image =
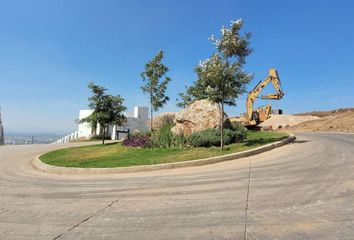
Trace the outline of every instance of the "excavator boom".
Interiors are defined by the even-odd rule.
[[[267,94],[269,95],[265,95],[261,96],[261,99],[264,100],[280,100],[282,98],[283,94],[282,95],[278,94]]]
[[[261,99],[266,100],[280,100],[284,95],[281,85],[280,79],[278,74],[276,70],[274,69],[270,69],[269,72],[269,76],[271,77],[271,81],[273,85],[277,92],[276,94],[270,94],[261,96]]]
[[[253,106],[256,99],[263,89],[271,82],[274,87],[276,91],[276,93],[274,94],[270,94],[261,96],[261,99],[272,100],[280,100],[284,95],[284,93],[282,89],[280,79],[276,70],[277,69],[270,69],[269,72],[269,76],[265,79],[264,80],[259,82],[253,90],[248,93],[246,105],[246,117],[249,125],[257,125],[260,121],[265,121],[263,116],[261,120],[258,115],[263,108],[262,107],[258,109],[255,111],[253,110]],[[266,114],[266,118],[268,118],[270,113],[270,104],[267,108]]]

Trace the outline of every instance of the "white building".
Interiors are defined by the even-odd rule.
[[[135,131],[144,131],[148,130],[148,108],[144,107],[135,107],[133,113],[125,113],[126,119],[127,120],[125,124],[121,126],[115,125],[111,125],[107,127],[106,132],[106,137],[113,139],[111,140],[116,140],[126,138],[128,133],[131,133]],[[99,124],[97,124],[96,128],[92,128],[91,123],[80,123],[78,127],[78,131],[76,131],[61,138],[53,143],[65,143],[87,139],[89,139],[94,136],[100,134],[101,130]],[[79,118],[80,120],[91,115],[94,110],[79,110]],[[0,122],[1,124],[1,117]]]
[[[4,145],[5,141],[4,130],[2,123],[1,114],[1,107],[0,109],[0,145]]]
[[[110,137],[112,140],[116,140],[126,138],[129,132],[140,131],[144,131],[148,130],[148,108],[144,107],[135,107],[133,114],[125,113],[126,119],[127,120],[125,124],[121,126],[115,125],[110,125],[106,130],[106,137]],[[97,125],[96,129],[92,127],[90,123],[80,123],[78,131],[78,139],[88,139],[95,135],[99,135],[101,131],[99,124]],[[80,120],[92,114],[93,110],[80,110],[79,117]]]

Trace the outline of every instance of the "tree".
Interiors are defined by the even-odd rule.
[[[164,56],[164,52],[160,49],[156,56],[155,56],[149,61],[145,65],[145,71],[140,74],[145,84],[141,86],[143,93],[149,95],[150,107],[150,130],[153,131],[153,112],[159,110],[162,106],[166,104],[169,99],[169,97],[165,95],[166,90],[168,84],[171,79],[165,75],[169,69],[161,62]]]
[[[203,79],[199,78],[197,79],[199,80],[194,81],[193,85],[186,87],[186,92],[184,93],[180,93],[177,95],[181,98],[180,99],[176,99],[178,108],[179,107],[184,108],[188,106],[193,102],[196,100],[199,100],[208,98],[208,96],[205,90],[207,86],[205,81]]]
[[[106,129],[109,124],[116,124],[121,125],[126,122],[126,118],[123,113],[127,108],[123,105],[124,99],[119,96],[120,95],[114,96],[105,93],[107,89],[101,86],[96,85],[91,81],[88,86],[91,90],[93,95],[89,99],[89,106],[94,112],[89,116],[80,120],[80,122],[89,122],[92,126],[96,126],[98,122],[100,126],[101,131],[100,132],[102,139],[102,144],[104,144]]]
[[[224,105],[236,106],[236,100],[240,95],[246,91],[246,86],[252,78],[252,75],[247,73],[243,70],[243,66],[246,62],[246,57],[253,51],[249,46],[249,41],[251,37],[251,33],[247,33],[241,35],[240,30],[243,24],[241,19],[231,22],[230,28],[221,27],[221,37],[219,40],[212,35],[210,38],[216,48],[216,52],[208,59],[200,63],[194,68],[198,78],[192,86],[188,88],[185,94],[179,94],[183,98],[179,105],[187,104],[196,100],[208,98],[219,105],[223,114],[221,114],[220,124],[221,130],[221,149],[223,149],[223,134],[224,112]]]

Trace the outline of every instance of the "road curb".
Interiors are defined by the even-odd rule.
[[[180,162],[159,164],[153,165],[147,165],[126,167],[106,168],[88,168],[66,167],[62,167],[50,165],[42,162],[39,158],[42,154],[34,158],[32,165],[37,169],[46,172],[50,173],[63,174],[94,174],[117,173],[125,173],[140,172],[170,169],[180,168],[205,165],[217,163],[225,161],[233,160],[254,155],[265,152],[284,145],[289,143],[295,140],[296,138],[294,134],[290,134],[289,137],[281,141],[276,142],[272,143],[253,149],[248,150],[241,152],[235,153],[214,157],[196,160],[192,160]]]

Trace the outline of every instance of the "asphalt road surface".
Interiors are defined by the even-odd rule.
[[[33,168],[30,162],[38,154],[65,145],[0,146],[0,239],[134,239],[289,239],[354,239],[354,135],[326,134],[298,134],[296,142],[274,150],[248,158],[199,167],[141,173],[97,175],[65,175],[44,173]]]

